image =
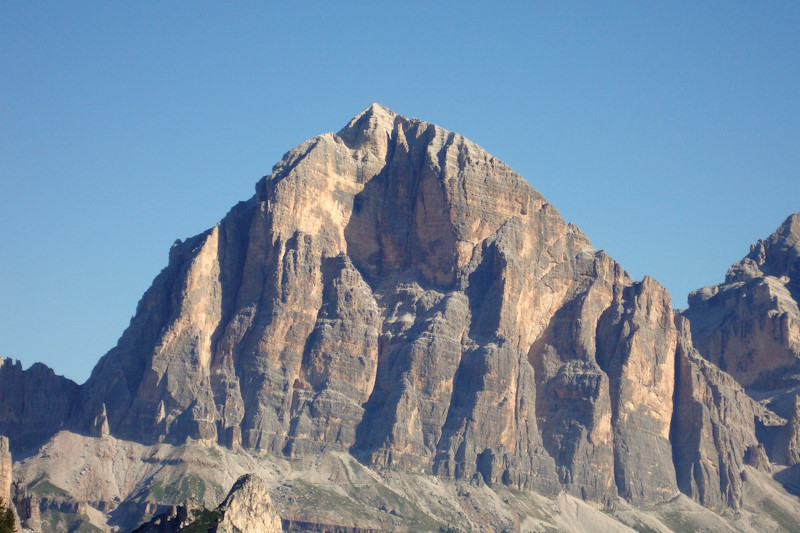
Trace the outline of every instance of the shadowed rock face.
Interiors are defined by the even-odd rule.
[[[52,369],[40,362],[23,371],[21,362],[0,358],[0,434],[8,436],[10,440],[10,449],[17,455],[26,455],[44,443],[58,431],[67,427],[79,409],[79,386],[70,380],[54,373]]]
[[[676,321],[679,327],[676,367],[675,407],[672,430],[672,441],[678,485],[683,492],[707,507],[718,510],[728,507],[738,508],[742,502],[743,472],[745,463],[770,471],[764,448],[756,438],[756,421],[766,425],[771,414],[749,397],[739,383],[701,356],[692,344],[688,320],[678,314]]]
[[[691,321],[692,335],[695,345],[704,356],[734,377],[748,389],[773,390],[800,384],[800,312],[797,305],[800,300],[800,212],[787,218],[781,227],[768,238],[753,245],[749,254],[730,268],[723,284],[701,289],[690,294],[689,307],[684,313]],[[786,406],[778,407],[782,416],[787,416],[792,402],[786,402]]]

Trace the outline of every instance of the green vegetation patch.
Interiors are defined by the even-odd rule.
[[[87,515],[79,515],[68,513],[64,513],[54,509],[47,509],[41,513],[41,519],[43,526],[47,524],[47,527],[43,527],[43,531],[65,531],[69,533],[102,533],[102,529],[92,525]]]
[[[69,495],[67,491],[55,485],[47,479],[44,479],[29,487],[30,492],[38,496],[47,495],[58,495],[67,496]]]
[[[138,498],[141,501],[152,501],[161,504],[182,504],[188,500],[197,501],[204,501],[207,492],[211,491],[213,495],[212,500],[216,500],[222,492],[222,487],[213,482],[204,480],[202,477],[192,474],[187,474],[178,480],[165,484],[163,480],[153,481],[149,488],[144,491]]]
[[[666,525],[673,531],[680,533],[681,532],[692,532],[700,529],[697,524],[688,517],[686,513],[675,511],[667,512],[662,513],[662,522]]]
[[[368,487],[364,487],[355,494],[347,496],[327,488],[323,485],[314,485],[298,479],[293,482],[292,492],[299,508],[304,512],[315,514],[323,511],[334,515],[339,514],[355,518],[375,519],[379,508],[383,506],[391,509],[396,520],[415,531],[439,532],[448,530],[448,526],[426,514],[422,509],[396,492],[377,483]]]
[[[223,516],[221,512],[217,510],[210,510],[203,508],[203,509],[194,511],[195,520],[190,525],[182,529],[180,533],[205,533],[206,531],[220,522]]]
[[[151,486],[149,490],[152,497],[156,502],[165,502],[165,489],[164,485],[159,481],[155,481]]]
[[[611,511],[603,511],[606,515],[640,533],[659,533],[659,531],[649,526],[636,516],[627,516],[624,514],[616,514]]]
[[[198,476],[190,474],[181,479],[180,487],[178,493],[180,501],[186,501],[187,499],[202,500],[205,494],[206,488],[205,482]]]
[[[627,525],[636,531],[640,533],[659,533],[659,531],[652,528],[642,522],[637,522],[632,524],[625,524]]]

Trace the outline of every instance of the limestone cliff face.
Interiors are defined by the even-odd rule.
[[[797,305],[800,300],[800,213],[788,217],[781,227],[768,238],[753,245],[749,254],[729,269],[725,283],[690,293],[689,307],[684,313],[691,321],[692,334],[695,345],[704,356],[734,377],[746,387],[756,389],[777,389],[800,383],[800,312]]]
[[[101,359],[83,390],[86,422],[98,431],[145,442],[203,439],[297,457],[331,447],[348,449],[369,463],[459,478],[478,475],[487,481],[552,493],[561,486],[588,498],[607,502],[618,493],[632,501],[664,500],[678,491],[669,440],[677,337],[668,293],[650,277],[636,284],[606,253],[593,250],[588,239],[507,166],[461,136],[373,104],[338,133],[318,136],[291,150],[256,187],[256,196],[238,205],[213,229],[173,246],[169,263],[140,301],[136,314],[117,346]]]
[[[677,491],[668,438],[672,405],[676,334],[671,318],[671,302],[668,293],[650,277],[635,285],[616,263],[601,253],[594,257],[581,259],[577,264],[576,284],[565,305],[553,316],[547,329],[531,348],[530,356],[535,369],[540,391],[537,411],[542,420],[545,444],[558,463],[561,481],[568,488],[585,497],[600,499],[617,489],[622,496],[635,501],[663,499]]]

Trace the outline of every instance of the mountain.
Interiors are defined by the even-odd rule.
[[[800,212],[787,218],[780,228],[768,238],[753,245],[748,255],[729,269],[723,284],[701,289],[690,294],[689,307],[683,314],[692,321],[692,334],[698,347],[710,360],[732,375],[746,387],[756,390],[776,390],[800,384],[800,312],[797,307],[800,300]]]
[[[702,528],[735,509],[737,517],[759,512],[764,500],[781,512],[761,525],[780,530],[784,517],[800,517],[797,501],[772,479],[775,448],[797,442],[800,413],[780,415],[745,389],[752,385],[712,350],[714,314],[695,305],[676,317],[668,291],[650,277],[635,281],[508,166],[462,136],[373,104],[337,133],[320,135],[294,148],[257,184],[255,196],[236,205],[214,228],[172,246],[168,264],[142,298],[128,328],[81,387],[38,366],[26,371],[5,361],[0,368],[0,401],[0,429],[20,456],[18,501],[58,501],[61,507],[86,511],[86,522],[123,526],[190,497],[213,509],[236,473],[257,472],[264,478],[285,521],[379,530],[385,528],[491,530],[521,530],[532,516],[561,530],[576,501],[614,513],[615,527],[647,523],[670,529],[667,515],[703,517]],[[790,277],[798,267],[795,224],[779,242],[768,239],[751,261],[762,275]],[[790,281],[769,282],[785,288],[784,309],[795,292]],[[761,311],[747,303],[737,317],[757,316]],[[765,497],[747,499],[756,486]],[[641,510],[660,504],[655,516]]]

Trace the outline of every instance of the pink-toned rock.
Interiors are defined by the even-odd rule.
[[[8,438],[0,435],[0,498],[5,505],[12,505],[11,489],[13,478],[13,471],[12,473],[13,462]]]

